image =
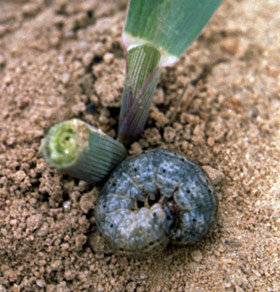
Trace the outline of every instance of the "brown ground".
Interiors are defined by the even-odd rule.
[[[63,175],[45,163],[39,149],[46,130],[56,122],[74,117],[78,117],[100,128],[111,136],[115,136],[125,70],[125,60],[120,36],[125,17],[126,0],[99,1],[1,0],[0,5],[0,163],[0,291],[183,291],[280,291],[279,249],[280,149],[280,71],[280,2],[276,0],[226,0],[203,33],[176,65],[164,70],[146,130],[140,139],[129,147],[130,154],[157,147],[166,147],[186,154],[203,165],[215,182],[219,199],[218,220],[209,237],[199,245],[191,248],[170,247],[162,255],[144,260],[133,260],[114,255],[97,234],[94,221],[94,206],[98,192],[96,187]],[[183,98],[174,121],[169,121],[184,86],[187,81],[192,82],[187,95]],[[189,105],[191,93],[196,84],[197,92]]]

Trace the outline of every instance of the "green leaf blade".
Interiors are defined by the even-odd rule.
[[[135,42],[150,43],[159,49],[163,50],[165,54],[169,56],[167,63],[171,63],[179,57],[194,40],[199,34],[214,12],[223,0],[130,0],[129,8],[125,25],[123,38],[127,47]]]

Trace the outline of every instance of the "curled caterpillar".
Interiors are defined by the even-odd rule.
[[[203,239],[208,232],[213,222],[217,212],[218,202],[213,185],[208,176],[200,166],[186,157],[165,149],[156,149],[135,156],[122,162],[112,174],[100,193],[95,211],[95,215],[97,227],[101,234],[116,252],[128,256],[143,256],[155,253],[166,247],[169,242],[174,244],[187,245],[196,243]]]

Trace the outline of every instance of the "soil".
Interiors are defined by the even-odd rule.
[[[115,255],[95,230],[94,207],[100,188],[62,174],[45,163],[40,150],[43,138],[50,126],[60,121],[77,117],[101,129],[112,137],[116,136],[119,110],[125,75],[125,56],[120,37],[125,18],[127,1],[67,0],[0,1],[0,260],[0,292],[16,291],[159,291],[280,291],[279,248],[280,234],[279,228],[280,194],[279,162],[280,152],[280,33],[280,2],[276,0],[225,0],[200,36],[176,64],[164,69],[144,134],[127,149],[130,155],[158,147],[167,148],[185,154],[202,165],[214,181],[219,199],[219,209],[216,223],[208,237],[198,245],[191,247],[169,247],[160,255],[141,260]],[[186,94],[178,101],[186,83],[190,84]]]

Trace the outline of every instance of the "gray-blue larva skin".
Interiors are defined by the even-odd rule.
[[[143,256],[157,252],[163,249],[169,242],[182,245],[193,244],[204,238],[213,223],[217,210],[218,203],[214,188],[208,176],[200,166],[186,157],[165,149],[156,149],[135,156],[122,162],[113,173],[101,191],[95,211],[96,224],[102,235],[117,253],[129,256]]]

